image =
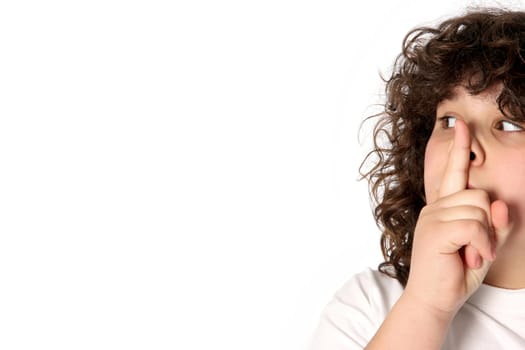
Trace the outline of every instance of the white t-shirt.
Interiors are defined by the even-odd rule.
[[[390,310],[403,292],[403,287],[398,281],[375,270],[368,269],[351,278],[335,295],[333,299],[326,307],[323,313],[312,343],[312,350],[343,350],[363,349],[375,334]],[[525,349],[525,289],[517,290],[502,289],[482,284],[479,288],[463,306],[453,320],[442,350],[477,349]]]

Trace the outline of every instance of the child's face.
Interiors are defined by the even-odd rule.
[[[466,184],[460,184],[466,188],[475,188],[487,191],[491,200],[501,199],[509,205],[510,215],[519,227],[519,218],[525,217],[525,125],[511,121],[502,114],[496,102],[501,86],[475,96],[470,95],[464,88],[458,87],[454,98],[442,101],[437,107],[436,122],[433,131],[426,147],[424,171],[424,180],[427,203],[431,203],[439,199],[438,195],[448,159],[450,147],[454,137],[454,121],[459,118],[466,123],[470,131],[471,143],[471,151],[475,154],[475,158],[470,161]]]

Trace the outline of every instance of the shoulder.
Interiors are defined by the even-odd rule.
[[[398,281],[377,270],[373,270],[368,268],[350,278],[335,294],[335,298],[348,305],[354,304],[357,297],[361,302],[361,306],[368,306],[373,309],[376,308],[382,309],[386,307],[387,313],[403,292],[403,287]]]
[[[324,310],[314,340],[314,349],[338,349],[342,348],[355,349],[363,349],[382,323],[388,313],[403,292],[403,287],[398,281],[376,270],[366,269],[350,278],[335,294]]]
[[[337,314],[346,317],[351,314],[355,320],[360,320],[354,315],[364,313],[361,322],[368,322],[372,327],[377,323],[381,324],[383,320],[404,291],[402,285],[396,280],[379,271],[370,269],[366,269],[348,280],[335,294],[333,299],[328,305],[324,314]]]

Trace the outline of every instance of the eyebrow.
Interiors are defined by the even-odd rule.
[[[493,90],[489,88],[477,94],[473,94],[468,91],[469,90],[465,88],[469,96],[479,98],[484,100],[495,101],[497,105],[497,102],[498,99],[501,94],[501,92],[497,94],[498,93],[491,91]],[[444,99],[438,102],[437,106],[438,105],[446,101],[454,102],[459,99],[459,95],[457,91],[456,92],[457,88],[456,86],[455,88],[451,89]]]

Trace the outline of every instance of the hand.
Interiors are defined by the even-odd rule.
[[[506,239],[512,225],[509,218],[507,205],[501,199],[491,203],[488,195],[485,191],[476,189],[467,189],[470,160],[471,141],[468,128],[462,120],[457,120],[455,126],[454,139],[443,179],[439,191],[439,198],[422,209],[415,230],[412,249],[411,268],[405,292],[413,301],[438,314],[452,317],[475,290],[480,286],[496,256],[496,252]]]

